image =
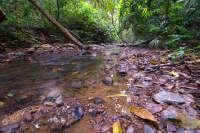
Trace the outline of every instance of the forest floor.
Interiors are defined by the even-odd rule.
[[[44,45],[34,46],[30,48],[7,52],[0,55],[0,112],[2,115],[0,117],[0,132],[56,132],[91,133],[97,132],[108,133],[112,132],[115,133],[157,133],[199,133],[200,123],[200,58],[194,55],[187,55],[173,63],[169,57],[170,51],[155,50],[129,46],[121,44],[111,45],[112,44],[91,45],[90,52],[85,52],[77,50],[72,47],[56,44],[55,45],[43,44]]]

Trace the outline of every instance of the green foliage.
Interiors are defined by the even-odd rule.
[[[145,1],[137,0],[132,0],[124,1],[126,0],[121,0],[120,7],[120,17],[121,25],[120,32],[127,30],[131,28],[134,33],[136,39],[149,40],[154,40],[159,38],[161,47],[169,48],[177,48],[181,46],[185,41],[192,40],[200,40],[199,32],[200,24],[200,14],[198,13],[200,10],[200,1],[196,0],[143,0]]]
[[[70,29],[74,33],[79,36],[82,40],[86,41],[99,42],[109,42],[114,40],[115,38],[114,28],[110,26],[111,22],[109,18],[105,16],[105,14],[98,6],[98,8],[93,5],[93,3],[85,0],[45,0],[43,1],[41,0],[36,2],[41,6],[48,12],[57,19],[64,25]],[[7,14],[6,15],[7,20],[2,24],[6,25],[16,25],[21,27],[40,28],[51,28],[52,26],[42,15],[38,13],[32,5],[26,0],[1,0],[3,1],[0,6],[1,7],[6,7],[1,9]],[[112,8],[113,7],[108,4],[108,8]],[[58,1],[59,7],[57,4]],[[58,15],[59,12],[59,17]]]
[[[178,61],[179,60],[184,58],[185,54],[185,48],[184,47],[180,47],[180,48],[176,50],[176,51],[169,55],[169,58],[174,62]]]

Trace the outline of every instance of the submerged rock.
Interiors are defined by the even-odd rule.
[[[81,89],[82,85],[82,81],[75,81],[77,82],[72,82],[71,84],[71,88],[74,89]]]
[[[94,104],[98,105],[104,103],[105,102],[102,98],[96,97],[93,99]]]
[[[174,104],[181,104],[185,103],[185,99],[180,96],[179,94],[171,92],[166,91],[162,91],[158,93],[153,96],[154,100],[159,103],[163,103]]]
[[[169,107],[161,113],[161,118],[166,119],[176,119],[178,115],[178,113],[176,109],[177,108],[175,108],[172,106]]]
[[[154,129],[150,126],[146,124],[144,126],[144,133],[156,133],[156,130]]]
[[[0,128],[0,132],[3,133],[15,133],[17,129],[18,130],[20,128],[20,124],[19,123],[15,123],[15,124],[6,125],[6,126]]]
[[[134,131],[135,131],[133,126],[132,125],[128,126],[128,127],[126,131],[126,133],[134,133]]]
[[[117,72],[120,76],[125,77],[127,74],[127,70],[126,65],[119,65],[118,70],[117,68]]]
[[[178,133],[200,133],[200,130],[185,130],[184,128],[180,128],[175,132]]]
[[[106,85],[112,85],[113,83],[113,79],[110,77],[106,77],[101,81]]]
[[[153,113],[157,113],[161,111],[162,111],[162,106],[158,104],[152,103],[147,103],[146,107],[149,111]]]

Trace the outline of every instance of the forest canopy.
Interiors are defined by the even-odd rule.
[[[152,47],[161,48],[177,48],[181,46],[185,46],[194,47],[198,50],[200,46],[198,42],[200,38],[200,1],[198,0],[121,0],[51,0],[40,0],[36,2],[46,11],[50,14],[58,21],[73,32],[76,36],[85,42],[120,42],[139,43],[144,42]],[[20,31],[27,27],[34,29],[39,29],[46,32],[59,37],[59,33],[27,0],[1,0],[0,8],[6,15],[6,20],[1,23],[1,34],[8,34],[15,40],[27,41],[25,36],[30,36],[30,34],[25,32]],[[55,37],[51,40],[59,39]],[[37,40],[37,38],[33,38],[32,40]],[[12,26],[15,26],[14,30]]]

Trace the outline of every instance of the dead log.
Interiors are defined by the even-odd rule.
[[[86,49],[86,47],[80,42],[82,41],[80,41],[71,34],[69,30],[62,25],[48,13],[43,10],[45,9],[43,9],[39,6],[35,0],[28,0],[30,3],[34,5],[37,10],[38,8],[38,10],[45,18],[49,20],[49,22],[50,22],[61,31],[66,38],[71,40],[76,45],[81,49]]]

